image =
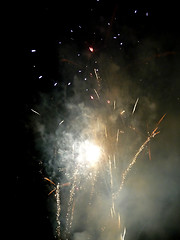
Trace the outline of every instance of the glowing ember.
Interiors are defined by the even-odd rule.
[[[89,50],[92,52],[94,52],[93,46],[92,48],[90,45]]]

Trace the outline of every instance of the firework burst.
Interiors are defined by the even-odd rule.
[[[73,111],[73,117],[70,115],[67,128],[60,127],[66,122],[61,120],[56,132],[56,159],[57,171],[60,175],[57,185],[48,178],[44,179],[57,186],[48,194],[54,193],[56,197],[56,231],[58,239],[69,239],[77,227],[78,211],[85,195],[83,206],[88,209],[91,208],[92,212],[98,207],[97,198],[103,210],[106,208],[106,221],[100,221],[101,225],[97,226],[96,233],[98,230],[102,237],[106,235],[108,231],[117,233],[116,235],[117,239],[125,239],[126,229],[120,218],[120,214],[119,210],[116,206],[116,201],[124,185],[128,174],[137,160],[139,156],[153,137],[159,133],[158,128],[165,115],[160,119],[152,133],[141,143],[138,141],[139,146],[138,150],[130,155],[126,153],[129,151],[130,146],[125,144],[128,137],[133,144],[132,136],[136,130],[131,124],[126,122],[135,114],[139,98],[135,101],[132,112],[128,117],[125,111],[116,100],[111,101],[106,99],[106,95],[94,89],[95,94],[91,100],[93,100],[92,105],[87,106],[83,103],[79,104],[67,104],[67,109],[72,113]],[[106,192],[109,197],[106,203],[104,202],[103,195]],[[95,70],[95,79],[99,82],[100,77]],[[92,219],[87,218],[85,225],[89,225]],[[67,182],[61,184],[62,179]]]

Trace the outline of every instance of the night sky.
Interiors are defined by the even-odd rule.
[[[12,231],[12,237],[20,239],[56,239],[54,215],[55,204],[56,200],[53,194],[47,195],[54,187],[43,177],[47,177],[56,183],[62,180],[54,166],[50,166],[49,161],[56,153],[54,136],[57,132],[58,124],[64,119],[64,129],[74,131],[77,122],[73,123],[72,118],[76,118],[78,109],[73,108],[71,113],[66,107],[66,103],[78,105],[83,102],[89,109],[96,96],[93,90],[95,86],[95,72],[96,68],[101,80],[101,87],[99,91],[104,101],[121,100],[122,106],[130,112],[137,98],[139,99],[136,110],[133,116],[133,123],[137,129],[137,142],[132,141],[127,151],[135,152],[148,135],[154,128],[161,117],[166,113],[165,117],[159,126],[160,132],[150,143],[141,155],[132,171],[129,175],[118,204],[121,210],[123,222],[127,229],[125,240],[180,239],[180,186],[180,150],[179,146],[180,140],[180,48],[179,11],[178,6],[160,5],[139,6],[135,4],[124,6],[118,1],[95,1],[53,3],[39,5],[31,3],[25,4],[11,9],[10,45],[13,49],[9,56],[11,79],[7,81],[8,92],[11,100],[8,107],[9,124],[11,133],[9,149],[12,154],[10,165],[13,171],[12,194],[10,189],[12,211],[7,225]],[[70,238],[74,240],[95,239],[106,239],[98,234],[93,236],[89,227],[85,229],[85,225],[76,223]],[[74,221],[84,221],[83,211]],[[130,126],[129,113],[126,117],[126,126]],[[92,109],[98,108],[95,102]],[[91,233],[91,238],[87,238],[87,234]],[[116,239],[113,235],[111,240]]]

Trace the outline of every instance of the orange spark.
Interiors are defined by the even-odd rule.
[[[52,184],[55,185],[55,183],[53,181],[46,177],[43,178],[48,181]]]

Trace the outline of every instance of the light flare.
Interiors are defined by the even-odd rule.
[[[83,142],[82,142],[79,148],[79,152],[78,161],[80,164],[85,164],[85,166],[90,167],[91,167],[95,166],[98,162],[100,158],[101,154],[101,148],[97,145],[87,140]]]

